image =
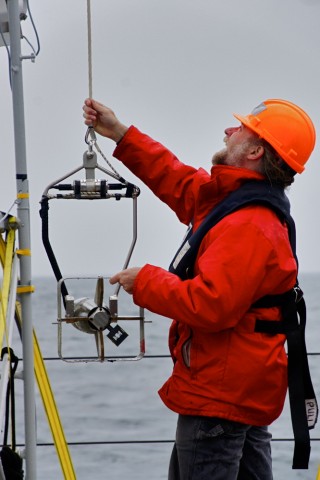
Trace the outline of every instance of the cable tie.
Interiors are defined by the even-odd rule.
[[[17,286],[17,294],[28,293],[33,293],[35,290],[35,286],[31,285],[27,286]]]
[[[27,256],[31,256],[31,250],[29,249],[17,249],[16,252],[19,255]]]

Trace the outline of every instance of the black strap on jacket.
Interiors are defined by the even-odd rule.
[[[195,232],[190,227],[187,233],[182,244],[175,255],[169,267],[169,271],[176,274],[182,279],[192,278],[193,274],[192,269],[202,240],[206,233],[215,225],[226,216],[250,204],[257,204],[264,205],[272,209],[278,214],[279,218],[288,224],[290,241],[294,256],[296,248],[295,224],[290,214],[290,203],[282,188],[275,186],[271,186],[268,182],[262,181],[248,181],[238,189],[231,193],[215,207],[207,216]]]
[[[288,384],[291,418],[295,442],[292,469],[307,469],[310,455],[310,440],[309,429],[313,429],[317,421],[318,413],[318,406],[310,374],[305,339],[306,317],[306,306],[302,291],[298,286],[281,296],[265,297],[253,304],[253,308],[268,308],[273,306],[277,306],[281,307],[282,313],[282,321],[256,320],[256,324],[255,331],[260,333],[273,334],[286,334],[288,358]]]
[[[288,359],[288,384],[291,415],[295,444],[292,469],[304,469],[308,468],[310,453],[310,440],[309,429],[314,428],[318,414],[318,407],[310,375],[305,340],[306,314],[306,307],[302,292],[297,281],[295,288],[281,295],[269,295],[262,298],[253,304],[251,308],[268,308],[276,306],[282,308],[282,321],[256,320],[256,332],[268,334],[285,334],[287,339]],[[292,251],[297,263],[295,225],[290,213],[290,204],[283,188],[271,185],[264,181],[249,181],[229,195],[210,212],[195,232],[190,228],[183,242],[170,265],[169,271],[177,275],[184,280],[193,276],[193,267],[202,239],[208,231],[226,216],[250,204],[257,204],[266,206],[276,212],[281,221],[286,222]]]

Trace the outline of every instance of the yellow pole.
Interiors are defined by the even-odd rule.
[[[45,366],[35,332],[33,332],[35,370],[37,382],[42,398],[48,421],[51,431],[62,470],[65,480],[76,480],[76,477],[71,458],[58,411]]]
[[[76,477],[71,458],[53,393],[51,388],[49,379],[34,328],[33,331],[34,365],[35,374],[39,389],[57,453],[65,480],[76,480]],[[15,230],[9,230],[6,242],[0,234],[0,262],[3,268],[3,285],[1,290],[0,327],[0,349],[2,349],[3,339],[5,331],[7,308],[10,289],[11,271],[14,250]],[[16,318],[21,328],[22,322],[20,306],[19,302],[16,302]],[[20,290],[20,293],[25,293]]]
[[[5,333],[6,325],[6,319],[9,296],[10,290],[11,274],[11,270],[14,250],[15,232],[13,229],[8,232],[6,244],[4,242],[1,235],[1,242],[0,246],[1,254],[1,261],[3,258],[3,281],[1,290],[1,294],[0,323],[0,351],[2,350],[3,344],[3,338]]]
[[[76,480],[76,477],[71,458],[67,442],[64,433],[58,410],[52,390],[47,372],[34,328],[33,330],[34,365],[36,379],[43,403],[55,446],[65,480]],[[22,324],[20,312],[18,308],[16,308],[16,318],[22,328]]]

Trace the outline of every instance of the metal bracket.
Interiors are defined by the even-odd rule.
[[[9,18],[7,4],[6,0],[0,0],[0,46],[9,46],[10,44],[9,22]],[[27,13],[27,0],[19,0],[19,6],[20,20],[25,20],[27,17],[26,13]]]

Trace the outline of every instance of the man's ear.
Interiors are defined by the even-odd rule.
[[[247,157],[248,160],[258,160],[263,156],[264,152],[265,151],[263,146],[261,145],[253,145],[249,150]]]

